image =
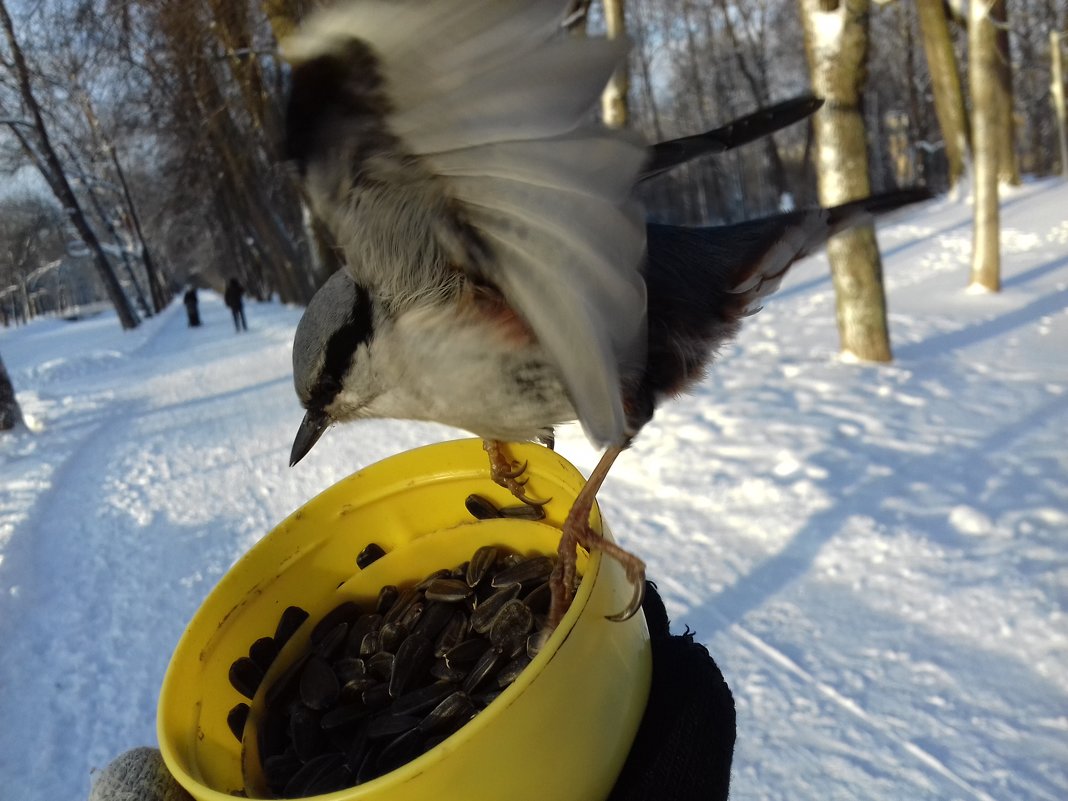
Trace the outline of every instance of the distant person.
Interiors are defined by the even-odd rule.
[[[196,287],[190,287],[184,295],[184,304],[186,308],[188,320],[188,327],[199,327],[201,324],[199,313],[197,292]]]
[[[235,332],[247,331],[247,325],[243,308],[243,302],[244,288],[236,278],[231,278],[228,283],[224,295],[224,299],[226,304],[231,310],[235,327]]]

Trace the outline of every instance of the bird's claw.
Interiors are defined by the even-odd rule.
[[[527,461],[520,463],[511,461],[504,451],[502,443],[495,441],[486,440],[483,447],[489,455],[491,467],[491,476],[495,483],[508,490],[526,506],[541,507],[550,502],[551,498],[541,499],[528,496],[525,488],[530,478],[520,478],[527,469],[528,465]]]
[[[612,622],[623,622],[631,618],[640,611],[645,597],[646,586],[644,570],[640,570],[640,575],[632,575],[628,570],[628,579],[633,583],[633,594],[631,599],[627,606],[621,611],[611,615],[606,615],[605,619]]]
[[[525,472],[528,466],[528,460],[521,463],[516,462],[512,462],[513,467],[509,470],[498,467],[495,467],[495,478],[500,484],[500,479],[516,479]],[[521,482],[517,482],[522,486],[526,484],[525,480]]]

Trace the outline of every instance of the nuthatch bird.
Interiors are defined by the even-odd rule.
[[[651,418],[658,404],[698,381],[717,350],[777,287],[788,267],[846,226],[918,198],[908,191],[828,209],[803,210],[730,226],[688,227],[648,224],[634,190],[640,181],[695,157],[737,146],[803,118],[821,105],[809,97],[788,101],[706,134],[647,147],[632,134],[599,125],[594,113],[602,90],[629,50],[627,41],[567,36],[562,27],[568,0],[353,0],[314,15],[282,47],[293,68],[287,119],[287,155],[297,163],[312,209],[327,226],[345,263],[312,298],[296,330],[293,353],[295,387],[306,414],[293,446],[291,463],[299,462],[331,423],[370,418],[400,418],[436,421],[471,431],[485,440],[494,478],[523,499],[522,467],[512,464],[502,443],[551,439],[554,426],[576,420],[604,454],[565,520],[553,590],[552,623],[558,622],[574,592],[576,547],[598,548],[621,560],[636,590],[632,603],[616,617],[627,618],[640,607],[645,567],[638,558],[593,534],[588,523],[594,497],[613,462]]]

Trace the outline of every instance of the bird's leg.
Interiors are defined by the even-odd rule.
[[[580,545],[589,551],[596,549],[620,562],[634,587],[632,599],[627,607],[608,619],[622,622],[633,616],[641,608],[645,586],[645,565],[640,559],[593,531],[589,524],[589,517],[595,497],[615,460],[627,448],[626,444],[612,446],[606,450],[573,504],[564,524],[558,552],[557,564],[550,578],[551,600],[548,627],[555,628],[563,617],[572,599],[576,582],[576,546]]]
[[[509,490],[518,499],[529,506],[542,506],[547,503],[549,499],[543,500],[530,497],[526,494],[525,486],[527,479],[519,479],[528,467],[525,462],[521,464],[513,461],[505,450],[504,443],[498,440],[483,440],[484,449],[489,456],[491,471],[491,476],[497,484]]]

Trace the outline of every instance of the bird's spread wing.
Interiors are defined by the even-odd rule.
[[[365,105],[379,110],[388,134],[426,169],[447,200],[444,207],[481,243],[459,267],[496,287],[525,320],[558,367],[588,436],[600,445],[619,440],[624,426],[619,380],[620,365],[642,355],[646,291],[640,273],[646,244],[641,210],[630,197],[646,155],[643,146],[625,134],[608,131],[595,121],[594,108],[612,72],[627,54],[627,42],[569,37],[561,28],[567,0],[355,0],[315,15],[283,48],[298,70],[327,54],[336,63],[357,41],[365,63],[370,54],[381,83],[381,98]],[[316,87],[294,80],[307,97],[295,99],[298,108],[316,102]]]

